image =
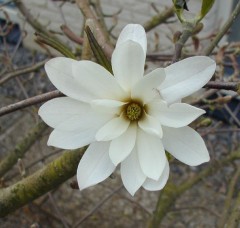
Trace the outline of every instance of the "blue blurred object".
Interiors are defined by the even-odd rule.
[[[18,43],[21,36],[21,32],[20,28],[18,24],[13,24],[11,29],[9,33],[8,34],[4,36],[6,40],[7,43],[12,44],[13,44],[13,45]],[[0,27],[1,27],[3,31],[1,32],[5,33],[8,29],[9,24],[8,26],[7,24],[8,22],[6,20],[2,19],[0,19]],[[0,44],[3,43],[3,35],[2,37],[0,33]]]
[[[8,1],[8,0],[0,0],[0,4],[5,4],[5,6],[10,7],[10,8],[16,8],[15,4],[12,1]],[[5,3],[6,3],[6,4]]]
[[[18,24],[14,24],[10,26],[12,27],[10,31],[6,36],[4,33],[6,33],[9,28],[10,25],[8,23],[10,22],[4,19],[5,18],[0,18],[0,24],[1,30],[4,35],[5,38],[7,43],[12,44],[17,44],[20,38],[21,34],[20,28]],[[0,4],[4,4],[4,7],[8,8],[12,8],[12,9],[16,8],[15,4],[13,2],[6,0],[0,0]],[[0,43],[4,42],[3,41],[3,35],[2,37],[0,33]]]

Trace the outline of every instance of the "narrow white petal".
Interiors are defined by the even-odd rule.
[[[146,56],[147,44],[147,39],[146,34],[144,29],[141,25],[137,24],[128,24],[128,25],[124,27],[124,28],[121,32],[117,41],[116,47],[118,47],[123,43],[129,40],[131,40],[140,44],[144,51],[144,52]]]
[[[65,131],[85,131],[89,129],[98,129],[100,128],[114,117],[114,114],[103,113],[93,112],[93,110],[89,111],[91,112],[87,112],[83,115],[76,115],[64,121],[55,127],[55,129]]]
[[[49,101],[43,104],[40,108],[38,112],[38,113],[44,121],[45,122],[50,126],[54,128],[61,123],[66,120],[76,115],[83,116],[90,111],[91,108],[90,105],[74,99],[67,97],[59,97],[61,98],[56,98]]]
[[[99,141],[108,141],[118,137],[124,133],[127,129],[130,123],[130,121],[128,121],[122,116],[114,118],[108,122],[101,128],[100,128],[96,134],[96,140]]]
[[[89,128],[84,130],[78,131],[64,131],[55,129],[50,135],[47,143],[49,146],[53,146],[58,148],[67,149],[75,149],[80,148],[91,143],[91,142],[95,141],[95,135],[97,131],[97,129],[93,128]]]
[[[98,98],[107,99],[116,99],[116,100],[120,99],[124,96],[124,92],[116,80],[106,69],[99,65],[93,62],[85,60],[80,61],[76,61],[72,66],[72,71],[76,82],[81,85],[78,89],[79,89],[78,93],[82,96],[77,98],[81,100],[88,102],[94,99],[100,99]]]
[[[73,75],[72,69],[72,65],[76,64],[79,62],[78,61],[68,58],[62,57],[58,57],[50,60],[45,64],[45,69],[48,76],[50,80],[56,88],[66,95],[70,97],[78,100],[82,100],[81,84],[80,83]]]
[[[109,154],[111,161],[112,159],[113,164],[117,166],[120,162],[121,162],[130,154],[133,149],[135,145],[136,139],[136,135],[137,127],[135,123],[131,124],[130,125],[126,131],[120,136],[112,140],[110,144]]]
[[[137,136],[137,148],[140,165],[143,172],[146,176],[152,179],[157,180],[159,179],[164,169],[166,161],[167,161],[164,149],[162,143],[161,139],[152,135],[147,134],[139,128]]]
[[[123,105],[127,103],[115,100],[102,99],[98,99],[96,100],[91,101],[91,105],[93,109],[99,112],[107,113],[118,114],[120,112]]]
[[[214,73],[216,68],[216,64],[213,60],[208,57],[202,56],[196,56],[194,57],[187,58],[171,65],[165,68],[166,77],[165,81],[161,84],[159,88],[160,92],[164,99],[169,103],[173,103],[180,99],[181,99],[197,91],[205,85],[211,78]]]
[[[130,91],[132,87],[136,84],[136,82],[142,78],[144,73],[145,55],[141,47],[138,43],[137,43],[130,40],[123,43],[117,47],[114,51],[112,55],[112,66],[114,74],[114,75],[116,79],[124,90],[126,91]]]
[[[144,114],[143,119],[142,117],[140,121],[138,121],[138,125],[141,129],[147,133],[151,134],[160,138],[162,138],[163,133],[160,121],[156,118],[149,115],[145,113]]]
[[[109,143],[107,142],[93,142],[88,148],[84,154],[79,164],[77,171],[77,179],[80,190],[81,190],[94,185],[104,180],[111,175],[115,168],[115,167],[111,161],[108,154],[109,147]]]
[[[136,148],[134,148],[130,155],[121,163],[121,177],[124,185],[128,192],[133,196],[137,190],[141,187],[144,182],[146,178],[141,169],[138,159]]]
[[[168,107],[166,102],[159,100],[154,100],[154,101],[148,104],[148,113],[153,116],[159,120],[161,124],[166,126],[171,127],[177,128],[185,126],[189,124],[193,121],[200,116],[205,113],[205,111],[201,109],[195,107],[184,103],[175,103],[171,105]]]
[[[204,142],[202,138],[196,131],[191,128],[187,126],[185,127],[179,128],[175,128],[163,127],[163,140],[164,148],[176,158],[182,162],[188,165],[193,166],[199,165],[210,160],[208,151]]]
[[[164,80],[165,78],[165,72],[163,68],[159,68],[155,70],[146,75],[141,79],[136,84],[132,89],[131,93],[131,97],[134,99],[141,99],[141,101],[145,104],[152,100],[154,97],[159,96],[159,92],[157,89]]]
[[[169,177],[169,165],[168,160],[165,165],[164,171],[163,172],[159,179],[159,180],[156,181],[149,178],[146,179],[142,186],[144,188],[147,190],[152,191],[157,191],[163,189],[166,184]]]

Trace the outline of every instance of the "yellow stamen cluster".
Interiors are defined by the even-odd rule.
[[[142,114],[142,109],[141,105],[140,105],[136,103],[131,103],[127,105],[126,110],[126,116],[129,120],[134,121],[139,120],[141,118]]]

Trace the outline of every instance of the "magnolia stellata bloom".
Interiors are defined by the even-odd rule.
[[[48,145],[66,149],[75,149],[90,144],[79,164],[77,172],[77,178],[80,189],[84,189],[100,182],[109,177],[119,164],[123,184],[132,196],[141,187],[152,191],[162,189],[166,184],[169,174],[169,164],[165,154],[165,149],[183,163],[193,166],[209,161],[209,155],[203,140],[199,134],[187,125],[204,113],[205,111],[181,102],[181,99],[198,90],[209,81],[215,70],[215,62],[209,58],[201,56],[188,58],[164,68],[159,68],[144,76],[144,68],[147,44],[146,35],[142,26],[131,24],[125,27],[119,37],[111,61],[114,76],[101,66],[93,62],[84,60],[78,61],[62,57],[54,58],[46,63],[45,68],[50,81],[67,97],[56,98],[45,103],[39,110],[39,114],[46,123],[54,129],[49,138]]]

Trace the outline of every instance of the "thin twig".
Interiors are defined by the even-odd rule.
[[[13,1],[26,20],[35,30],[46,35],[47,36],[51,37],[51,38],[60,42],[54,35],[46,30],[46,26],[42,25],[30,12],[26,7],[22,0],[14,0]]]
[[[225,223],[224,227],[231,228],[239,228],[240,216],[240,192],[238,192],[238,194],[237,198],[235,202],[235,204],[228,218],[228,220],[226,224]]]
[[[46,216],[47,216],[48,219],[52,221],[53,220],[54,220],[59,223],[61,224],[61,222],[60,218],[55,215],[56,214],[51,213],[47,210],[43,208],[42,208],[40,204],[36,202],[32,202],[32,206],[36,207],[40,212],[41,213],[42,213]],[[47,199],[49,198],[47,197],[46,197]],[[70,227],[70,224],[69,225]]]
[[[73,226],[73,228],[75,228],[79,227],[80,223],[81,224],[88,218],[99,208],[105,203],[116,193],[124,186],[122,185],[118,187],[114,190],[107,196],[100,201],[91,211],[80,220],[76,222]]]
[[[35,96],[28,99],[23,100],[13,104],[11,104],[7,106],[0,108],[0,116],[2,116],[15,111],[28,107],[32,105],[38,104],[49,100],[55,98],[64,96],[66,96],[59,91],[57,90],[50,92]]]
[[[228,186],[228,192],[225,200],[223,212],[222,211],[221,218],[219,220],[218,226],[219,228],[223,228],[229,215],[229,210],[231,206],[231,202],[233,201],[233,196],[236,189],[236,186],[238,182],[240,175],[240,165],[237,170],[233,176]]]
[[[216,89],[231,90],[237,92],[239,91],[240,87],[240,83],[238,82],[221,82],[215,81],[211,81],[209,82],[203,87],[207,88]]]
[[[40,162],[42,162],[42,163],[50,157],[61,153],[61,149],[58,149],[51,153],[49,153],[27,165],[25,167],[26,172],[28,172],[30,168],[34,167],[34,166]],[[9,174],[5,177],[7,178],[4,178],[4,181],[8,181],[13,179],[14,178],[20,174],[16,172],[14,173]]]
[[[214,49],[218,44],[219,42],[222,38],[227,32],[234,22],[237,16],[239,15],[240,11],[240,1],[239,1],[233,12],[222,28],[214,39],[211,43],[206,49],[204,52],[205,55],[207,56],[211,54]]]
[[[178,35],[179,37],[175,44],[175,51],[173,56],[172,63],[174,63],[178,61],[181,58],[182,50],[184,46],[184,45],[191,36],[192,35],[195,28],[193,24],[189,23],[185,23],[184,25],[183,23],[183,29],[182,33]]]
[[[192,178],[182,182],[180,185],[176,186],[176,185],[172,183],[168,183],[165,187],[160,193],[160,196],[157,203],[156,208],[154,212],[152,217],[149,222],[149,228],[158,227],[160,226],[161,222],[167,213],[174,204],[177,199],[187,190],[208,176],[212,173],[222,168],[227,164],[232,161],[236,159],[240,159],[240,147],[239,149],[233,152],[223,159],[223,160],[215,162],[208,167]]]
[[[56,204],[56,203],[51,193],[49,191],[48,196],[49,198],[51,203],[53,206],[53,207],[56,212],[57,216],[60,220],[61,221],[64,228],[69,228],[71,226],[68,221],[66,221],[63,215]]]
[[[42,122],[40,122],[40,123],[33,127],[29,132],[20,142],[16,144],[15,148],[11,151],[9,152],[5,158],[1,159],[0,166],[0,177],[4,175],[7,172],[15,165],[19,158],[22,158],[29,149],[40,137],[47,128],[47,125]]]
[[[96,32],[97,32],[96,36],[98,39],[98,41],[101,46],[101,47],[105,53],[108,57],[111,57],[113,51],[113,47],[111,43],[109,42],[109,38],[107,33],[104,30],[91,9],[90,9],[88,0],[76,0],[76,2],[78,6],[82,12],[86,19],[91,19],[93,20],[95,25],[96,25]]]
[[[45,64],[47,60],[45,60],[40,62],[39,62],[31,66],[23,67],[25,68],[18,69],[14,71],[6,73],[4,78],[0,79],[0,86],[9,80],[20,75],[26,74],[31,72],[35,71],[40,68]]]
[[[170,211],[170,213],[173,212],[184,210],[189,210],[191,211],[195,209],[202,210],[208,213],[208,212],[212,214],[218,218],[219,219],[221,217],[220,214],[219,214],[213,210],[211,210],[207,207],[203,206],[192,206],[190,207],[183,207],[175,208]]]
[[[78,44],[82,45],[83,43],[83,38],[79,36],[78,36],[66,25],[61,25],[61,27],[60,27],[64,34],[72,41]]]
[[[172,7],[167,9],[166,9],[162,12],[154,16],[148,21],[144,23],[144,27],[146,32],[147,32],[159,25],[166,22],[167,20],[168,19],[174,16],[174,7]]]
[[[25,178],[13,185],[6,188],[0,189],[0,217],[3,217],[39,197],[53,189],[54,189],[77,173],[76,170],[80,160],[87,147],[85,147],[80,149],[72,151],[67,151],[57,159],[53,161],[40,170],[39,170],[32,175]]]

